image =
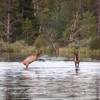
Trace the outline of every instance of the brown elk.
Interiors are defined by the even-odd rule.
[[[42,53],[42,51],[38,51],[37,53],[34,53],[24,59],[22,62],[26,67],[25,69],[27,70],[29,65],[30,64],[35,61],[38,60],[39,56],[40,57]]]

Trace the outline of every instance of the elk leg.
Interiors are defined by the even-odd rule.
[[[27,70],[29,65],[30,64],[26,64],[26,66],[25,70]]]

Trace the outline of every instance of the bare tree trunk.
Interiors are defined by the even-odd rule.
[[[7,20],[7,36],[9,40],[10,28],[10,13],[8,11]]]
[[[70,37],[70,39],[69,37],[70,41],[74,41],[72,40],[76,39],[77,35],[76,37],[77,33],[80,31],[80,16],[82,16],[82,0],[78,0],[78,5],[76,14],[74,19],[74,23],[72,25]]]
[[[97,34],[99,38],[100,36],[100,0],[98,0],[98,12],[97,10],[98,15],[98,19],[96,20],[98,20],[97,27]]]
[[[10,36],[9,38],[10,34],[11,26],[10,20],[11,22],[11,12],[12,0],[8,0],[7,3],[7,32],[6,30],[7,34],[7,39],[9,43]]]

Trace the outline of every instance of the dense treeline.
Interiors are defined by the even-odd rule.
[[[80,42],[80,46],[85,47],[89,47],[95,49],[100,48],[100,44],[98,44],[98,42],[100,43],[100,0],[0,0],[0,38],[7,42],[12,43],[21,40],[25,41],[25,43],[29,45],[33,45],[37,47],[50,47],[56,50],[56,48],[64,46],[74,46],[78,44],[78,42]]]

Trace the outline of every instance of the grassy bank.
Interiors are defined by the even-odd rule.
[[[5,53],[16,53],[17,55],[17,53],[21,55],[25,55],[30,54],[34,52],[35,52],[35,48],[32,46],[30,46],[26,45],[24,41],[19,41],[14,43],[2,42],[4,41],[0,42],[0,52]]]
[[[28,55],[36,51],[37,50],[34,46],[30,46],[26,45],[24,41],[19,41],[14,43],[10,43],[10,44],[6,42],[1,41],[0,44],[0,52],[12,53],[24,56],[27,55]],[[79,48],[80,56],[82,58],[86,58],[99,59],[100,61],[100,49],[92,50],[88,48],[82,47],[83,48]],[[58,53],[59,56],[61,56],[69,58],[73,58],[74,56],[74,54],[75,48],[70,48],[72,47],[69,48],[65,47],[63,48],[59,48]],[[51,55],[52,55],[52,51],[54,51],[50,48],[45,48],[47,47],[43,48],[42,49],[44,54]]]
[[[82,48],[84,47],[80,48],[79,49],[80,57],[84,59],[85,58],[90,58],[100,60],[100,49],[92,50],[88,48]],[[74,57],[74,54],[75,48],[60,48],[59,51],[59,55],[61,56],[70,57],[68,58],[73,57]]]

